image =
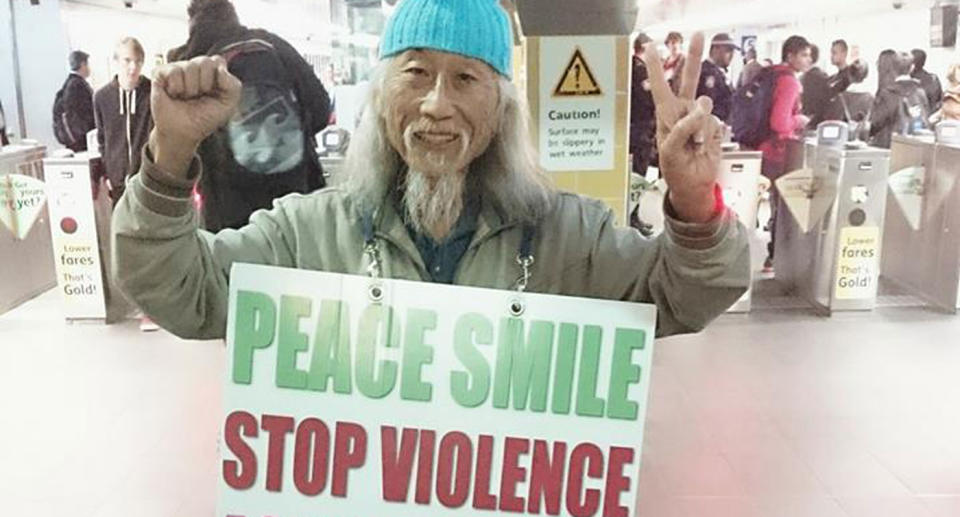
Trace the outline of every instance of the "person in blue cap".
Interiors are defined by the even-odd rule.
[[[254,212],[247,226],[214,234],[200,230],[189,195],[204,166],[194,156],[198,144],[232,116],[241,88],[219,57],[201,57],[157,68],[153,99],[156,126],[144,154],[142,173],[133,177],[113,217],[114,267],[124,291],[162,326],[182,337],[217,338],[225,335],[230,265],[242,262],[352,274],[376,274],[388,278],[650,303],[659,307],[658,335],[698,331],[740,297],[750,282],[747,231],[723,204],[717,184],[723,128],[711,114],[711,100],[693,98],[703,45],[702,34],[693,38],[680,96],[671,91],[654,48],[649,53],[651,91],[655,99],[662,174],[670,188],[665,201],[666,230],[655,239],[647,239],[631,228],[617,226],[613,212],[599,201],[559,191],[540,167],[529,133],[527,108],[512,80],[512,36],[508,16],[495,0],[404,0],[387,23],[381,44],[381,64],[371,80],[369,98],[345,160],[340,184],[307,195],[293,194],[275,201],[273,209]]]

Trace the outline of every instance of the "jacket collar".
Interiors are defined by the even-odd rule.
[[[390,242],[409,255],[419,268],[426,271],[422,258],[398,210],[393,193],[388,193],[377,207],[372,209],[361,207],[361,217],[366,216],[370,217],[374,223],[374,235]],[[515,217],[510,217],[481,196],[479,201],[480,207],[476,231],[468,249],[473,249],[504,231],[511,229],[519,225],[519,221]]]

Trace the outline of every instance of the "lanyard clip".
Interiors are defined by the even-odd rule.
[[[516,258],[517,264],[521,267],[522,271],[521,275],[517,280],[515,284],[515,289],[520,292],[524,292],[528,285],[531,275],[530,269],[535,261],[533,256],[529,254],[523,255],[518,254]]]

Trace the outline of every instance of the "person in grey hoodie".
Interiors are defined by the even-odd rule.
[[[118,72],[112,81],[97,91],[94,97],[94,111],[99,148],[109,186],[111,198],[115,205],[124,192],[127,177],[139,171],[141,151],[153,126],[150,101],[151,81],[141,75],[145,54],[142,46],[135,38],[127,37],[118,43],[114,51],[114,59]]]

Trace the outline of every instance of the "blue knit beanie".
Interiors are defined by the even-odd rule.
[[[387,23],[381,42],[381,59],[390,57],[410,49],[422,48],[454,53],[484,61],[506,78],[512,77],[512,40],[510,24],[507,14],[499,5],[498,0],[403,0]]]

